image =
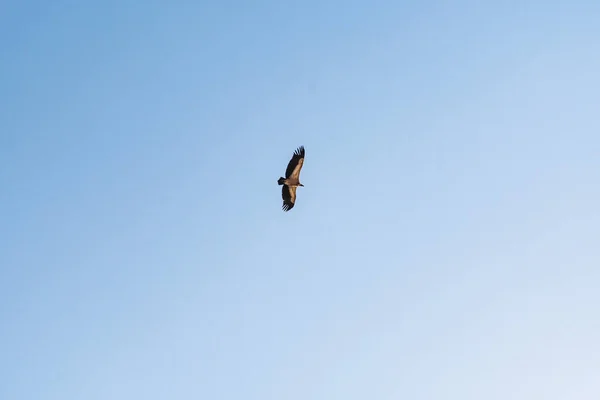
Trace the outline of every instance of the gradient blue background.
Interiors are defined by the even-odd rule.
[[[7,400],[256,399],[598,400],[600,393],[600,5],[598,1],[329,1],[181,2],[125,0],[89,2],[11,1],[0,4],[0,398]],[[296,207],[284,214],[277,180],[298,145],[306,146],[307,155]]]

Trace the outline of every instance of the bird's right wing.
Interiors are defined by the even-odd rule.
[[[286,185],[282,185],[282,195],[283,203],[282,208],[284,211],[288,211],[292,209],[294,207],[296,198],[296,187],[290,187]]]

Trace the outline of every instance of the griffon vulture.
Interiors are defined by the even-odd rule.
[[[281,177],[278,180],[278,185],[282,185],[282,194],[283,204],[282,209],[287,212],[294,207],[296,199],[296,191],[299,186],[303,187],[304,186],[300,181],[300,172],[303,165],[305,154],[305,150],[303,146],[300,146],[294,153],[288,164],[285,175],[285,178]]]

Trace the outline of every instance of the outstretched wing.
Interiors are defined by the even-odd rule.
[[[290,187],[286,185],[282,185],[282,194],[283,204],[282,209],[287,212],[293,208],[295,204],[296,196],[296,187]]]
[[[286,169],[286,179],[291,178],[298,179],[300,172],[301,168],[302,168],[305,155],[305,150],[303,146],[300,146],[294,153]]]

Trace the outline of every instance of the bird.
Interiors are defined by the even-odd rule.
[[[305,154],[305,150],[303,146],[299,146],[295,151],[286,168],[285,177],[280,177],[278,180],[278,185],[282,185],[282,197],[283,201],[282,210],[286,212],[290,210],[294,207],[296,199],[296,193],[297,187],[305,187],[300,181],[300,172],[303,166]]]

